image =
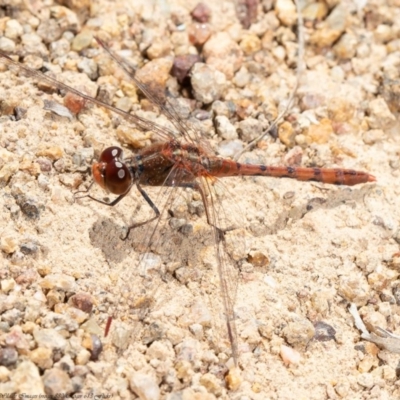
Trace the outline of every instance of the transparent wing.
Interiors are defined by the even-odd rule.
[[[156,187],[145,187],[146,192],[161,212],[161,218],[146,225],[132,230],[129,239],[123,244],[116,242],[111,246],[127,246],[137,252],[137,263],[125,269],[118,277],[118,284],[109,289],[116,292],[114,297],[119,298],[110,313],[119,320],[128,318],[141,327],[143,343],[148,344],[162,337],[177,328],[183,328],[190,343],[197,343],[196,348],[206,338],[209,346],[215,349],[217,354],[222,351],[232,355],[235,362],[237,361],[237,338],[234,311],[238,281],[237,261],[245,256],[245,248],[241,215],[226,209],[225,201],[230,200],[225,187],[218,181],[204,178],[197,181],[205,195],[205,204],[198,191],[186,187],[188,182],[195,179],[188,171],[176,168],[172,170],[166,181],[170,186]],[[146,221],[153,216],[150,207],[146,207],[149,214],[139,216]],[[206,213],[210,214],[211,227],[207,222]]]
[[[179,113],[175,109],[169,102],[169,98],[161,98],[157,93],[157,91],[147,85],[135,76],[136,70],[133,66],[113,52],[98,38],[95,39],[110,56],[125,72],[134,82],[138,88],[142,91],[149,100],[157,106],[160,110],[172,123],[185,141],[198,145],[203,144],[201,145],[208,146],[203,143],[203,139],[201,133],[193,126],[180,117]]]
[[[123,117],[124,119],[133,124],[139,129],[146,131],[151,131],[155,133],[159,140],[164,141],[173,140],[177,137],[175,132],[165,127],[134,114],[130,114],[124,111],[106,103],[96,99],[77,90],[49,76],[28,67],[20,63],[13,60],[4,53],[0,51],[0,57],[4,63],[14,66],[21,71],[30,76],[31,76],[39,81],[48,83],[48,84],[57,88],[73,94],[96,105],[109,110]]]

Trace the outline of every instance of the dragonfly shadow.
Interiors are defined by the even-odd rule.
[[[177,230],[172,229],[165,220],[162,219],[156,230],[153,223],[145,226],[132,229],[129,236],[126,240],[122,239],[125,233],[124,227],[118,224],[112,218],[100,218],[93,225],[89,233],[90,240],[93,246],[100,249],[107,260],[116,263],[122,262],[133,250],[141,254],[150,252],[155,254],[161,256],[164,263],[179,262],[180,266],[192,266],[201,264],[202,258],[202,250],[206,246],[212,246],[213,242],[212,228],[207,226],[204,230],[193,232],[193,227],[189,224],[185,225],[183,229]]]
[[[90,240],[93,246],[101,250],[107,260],[116,263],[120,263],[128,256],[131,247],[128,242],[121,239],[122,232],[122,228],[120,225],[116,224],[114,220],[110,218],[99,218],[93,225],[89,233]]]

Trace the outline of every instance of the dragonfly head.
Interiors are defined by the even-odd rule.
[[[93,164],[92,169],[93,178],[97,184],[107,191],[113,194],[120,195],[124,194],[129,190],[132,185],[133,178],[129,169],[123,161],[123,152],[121,148],[114,146],[105,149],[101,154],[99,162]]]

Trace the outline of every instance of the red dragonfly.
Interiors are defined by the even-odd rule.
[[[112,202],[106,202],[87,195],[92,199],[109,206],[115,206],[135,187],[154,212],[154,216],[146,221],[129,225],[125,240],[133,229],[154,221],[156,225],[147,230],[145,250],[151,248],[151,241],[158,227],[158,223],[164,207],[160,210],[143,188],[143,186],[160,186],[166,188],[190,188],[199,193],[203,204],[207,221],[212,230],[216,261],[218,265],[219,282],[226,324],[233,359],[236,366],[239,357],[234,312],[237,278],[237,272],[232,273],[232,261],[225,250],[227,232],[239,227],[223,222],[223,210],[215,190],[221,177],[245,176],[260,176],[295,179],[301,181],[316,181],[330,184],[351,186],[375,181],[375,177],[366,172],[339,168],[312,168],[243,164],[216,156],[198,130],[181,118],[173,108],[168,106],[168,98],[165,102],[148,86],[135,77],[135,68],[108,49],[98,38],[98,42],[130,77],[145,96],[161,110],[174,126],[174,130],[157,124],[137,115],[128,113],[80,92],[52,78],[23,65],[0,52],[0,56],[6,64],[13,65],[37,79],[43,81],[120,115],[125,119],[144,131],[152,131],[159,141],[142,149],[133,156],[124,160],[122,149],[116,146],[107,148],[101,153],[100,160],[92,165],[93,180],[108,192],[117,196]],[[226,221],[233,221],[234,217],[227,216]],[[109,319],[106,330],[108,332],[111,320]],[[174,200],[169,196],[165,202]]]

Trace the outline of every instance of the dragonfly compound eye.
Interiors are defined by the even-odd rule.
[[[107,148],[101,153],[99,161],[100,162],[108,163],[117,158],[117,159],[122,160],[123,158],[123,152],[121,148],[116,146],[112,146]]]
[[[115,146],[105,149],[101,154],[99,162],[94,164],[92,167],[92,171],[94,179],[101,187],[111,193],[119,195],[124,194],[128,191],[132,184],[132,176],[127,166],[122,160],[123,152],[121,148]]]
[[[104,179],[105,188],[111,193],[119,195],[124,194],[128,191],[132,184],[132,177],[130,172],[127,166],[117,158],[114,158],[111,162],[107,163],[105,170]]]

